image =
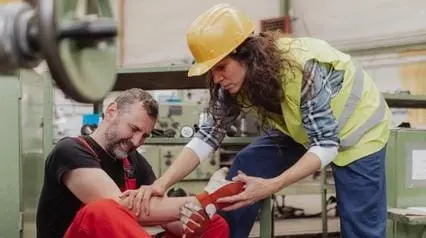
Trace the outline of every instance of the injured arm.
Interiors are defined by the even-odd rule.
[[[196,204],[202,208],[211,219],[215,213],[223,207],[216,202],[219,198],[229,196],[235,195],[243,191],[243,184],[240,182],[234,182],[226,180],[225,178],[228,172],[228,168],[222,168],[213,174],[203,192],[195,196],[189,197],[165,197],[161,198],[157,197],[153,197],[150,201],[150,207],[151,211],[149,215],[145,215],[141,210],[138,217],[140,222],[145,225],[155,225],[174,221],[179,219],[180,208],[187,203],[192,203]],[[124,206],[128,205],[125,199],[121,201]]]
[[[233,195],[242,191],[242,186],[236,186],[234,182],[225,181],[225,177],[227,170],[222,169],[215,172],[209,182],[204,192],[195,197],[175,197],[171,198],[165,197],[161,198],[157,197],[153,197],[150,202],[151,213],[147,216],[140,210],[138,218],[141,223],[145,225],[157,225],[179,220],[179,216],[180,208],[186,203],[195,203],[201,205],[209,215],[213,214],[220,208],[216,208],[215,203],[219,196],[226,196]],[[109,198],[118,202],[127,208],[127,203],[128,198],[120,199],[122,194],[117,186],[114,182],[103,170],[96,168],[79,168],[68,172],[62,177],[63,182],[68,188],[79,200],[85,204],[101,199]]]
[[[96,168],[79,168],[66,173],[63,178],[64,183],[77,198],[85,204],[92,202],[99,199],[107,198],[112,199],[127,207],[126,199],[120,200],[121,192],[117,185],[115,183],[103,170]],[[153,210],[149,216],[140,215],[139,219],[143,224],[152,225],[160,224],[178,220],[179,218],[179,208],[184,204],[190,202],[197,202],[197,198],[193,197],[165,198],[153,197],[150,203],[150,208]]]
[[[179,220],[179,209],[186,203],[199,203],[195,196],[190,197],[153,197],[150,201],[150,213],[147,217],[141,210],[138,217],[139,222],[143,225],[158,225],[175,221]],[[127,207],[127,197],[120,201],[123,206]]]

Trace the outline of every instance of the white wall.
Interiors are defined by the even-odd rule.
[[[128,66],[160,62],[172,62],[183,63],[182,60],[192,59],[185,43],[185,33],[191,22],[200,14],[212,6],[223,1],[211,0],[205,0],[201,1],[193,0],[181,0],[177,1],[163,0],[152,1],[142,0],[124,0],[126,16],[125,19],[125,55],[124,64]],[[247,12],[251,17],[257,21],[263,18],[279,16],[279,0],[260,1],[252,0],[230,0],[225,2],[227,2]]]
[[[342,48],[362,48],[366,47],[402,44],[414,41],[421,41],[425,42],[426,37],[426,21],[424,20],[426,16],[426,1],[422,0],[376,0],[372,1],[366,0],[343,0],[339,1],[331,0],[292,0],[293,13],[296,18],[294,25],[296,35],[313,36],[318,37],[329,41]]]

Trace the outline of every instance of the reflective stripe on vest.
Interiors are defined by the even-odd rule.
[[[357,64],[355,64],[355,72],[352,89],[350,94],[345,104],[341,115],[339,119],[339,131],[343,128],[347,121],[353,113],[355,111],[356,107],[359,102],[362,95],[364,84],[364,72],[362,68]],[[381,99],[380,104],[372,115],[358,128],[345,138],[341,140],[340,145],[340,150],[344,150],[350,147],[355,145],[362,137],[367,131],[371,129],[382,121],[385,116],[386,110],[386,104],[384,98],[380,96]]]

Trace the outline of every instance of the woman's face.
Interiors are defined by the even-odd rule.
[[[211,70],[212,78],[215,84],[219,84],[226,90],[231,94],[235,94],[239,92],[243,84],[245,76],[247,69],[245,65],[236,60],[228,56],[222,60],[215,65]]]

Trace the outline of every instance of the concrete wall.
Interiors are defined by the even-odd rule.
[[[161,0],[154,1],[138,0],[124,0],[125,23],[124,58],[124,65],[128,66],[132,66],[150,63],[174,61],[178,63],[192,58],[191,57],[185,42],[185,33],[191,22],[200,14],[207,9],[216,4],[222,2],[215,0],[205,0],[201,1],[191,0],[181,0],[177,1]],[[261,18],[279,16],[279,0],[260,1],[252,0],[229,0],[227,2],[240,8],[248,13],[254,19],[259,21]]]
[[[425,12],[426,6],[426,1],[420,0],[412,0],[408,1],[400,0],[378,0],[374,1],[362,0],[355,1],[349,0],[338,1],[328,0],[302,0],[300,1],[292,1],[293,9],[293,14],[296,18],[295,25],[295,31],[297,35],[315,36],[333,42],[334,45],[344,48],[354,48],[365,47],[402,44],[412,41],[417,41],[425,38],[426,32]]]

